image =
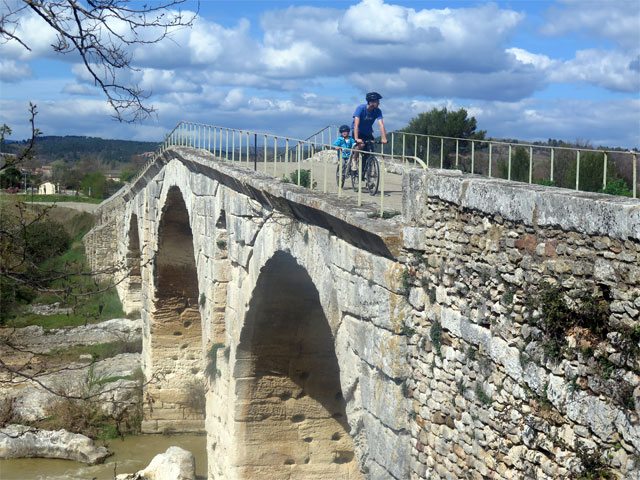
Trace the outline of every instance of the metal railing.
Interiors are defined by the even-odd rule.
[[[558,186],[580,190],[597,191],[596,186],[601,186],[603,191],[611,180],[615,180],[614,174],[631,183],[631,195],[637,199],[637,158],[638,152],[558,146],[551,146],[489,140],[469,139],[394,131],[389,134],[390,138],[390,152],[393,157],[401,156],[404,164],[406,158],[421,158],[428,167],[461,169],[471,173],[520,181]]]
[[[342,149],[332,146],[333,132],[337,127],[332,125],[325,127],[304,139],[274,135],[253,131],[182,121],[165,137],[154,156],[143,167],[134,180],[170,146],[185,146],[205,150],[215,155],[220,159],[249,167],[253,163],[253,168],[276,178],[327,193],[336,193],[340,198],[344,194],[342,183],[336,181],[336,174],[342,175],[342,161],[338,162],[338,156],[342,157]],[[390,162],[396,163],[397,158],[390,154],[376,153],[379,164],[379,182],[378,193],[374,196],[379,203],[380,216],[384,217],[385,197],[389,195],[385,189],[387,176],[391,173],[386,170]],[[358,157],[357,203],[360,207],[363,202],[364,181],[361,160],[363,156]],[[427,168],[421,159],[405,156],[405,166],[409,166],[410,161],[415,166]],[[328,168],[330,164],[337,168],[338,172]],[[314,173],[314,165],[319,166],[319,172]],[[331,151],[322,155],[316,155],[325,150]],[[262,169],[257,168],[260,162]]]

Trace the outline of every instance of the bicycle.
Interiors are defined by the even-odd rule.
[[[365,187],[371,196],[375,196],[378,190],[380,173],[378,160],[373,153],[373,145],[382,143],[380,141],[364,140],[365,145],[364,149],[360,151],[362,168],[361,171],[365,181]],[[351,171],[351,158],[354,152],[352,151],[351,156],[342,159],[342,179],[340,179],[340,164],[339,162],[336,171],[336,181],[340,188],[343,188],[347,175],[351,178],[352,189],[356,190],[359,182],[359,171]]]

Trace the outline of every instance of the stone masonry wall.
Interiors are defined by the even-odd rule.
[[[414,310],[404,329],[409,339],[410,376],[404,393],[412,400],[411,425],[412,478],[578,478],[640,478],[640,320],[640,281],[639,202],[470,177],[448,172],[413,172],[405,177],[405,215],[415,226],[405,227],[405,292]],[[556,215],[572,228],[559,228],[553,219]]]

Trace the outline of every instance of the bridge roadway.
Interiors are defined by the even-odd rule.
[[[368,194],[363,180],[361,197],[363,203],[376,203],[379,209],[382,188],[384,188],[384,195],[383,206],[385,211],[400,211],[402,204],[402,165],[395,162],[391,168],[387,168],[385,173],[381,172],[379,192],[374,197]],[[300,169],[311,169],[316,191],[338,194],[338,188],[336,180],[336,163],[326,162],[321,156],[320,161],[307,160],[300,162]],[[277,178],[289,177],[292,172],[297,171],[298,162],[280,162],[276,163],[275,173],[273,162],[267,162],[266,173]],[[358,192],[358,185],[354,190],[348,177],[340,194],[348,197],[357,198]],[[245,161],[240,162],[236,161],[234,165],[244,165],[254,170],[253,160],[249,164]],[[259,161],[257,165],[257,171],[264,173],[265,169],[264,163]],[[325,177],[326,179],[326,191],[325,188]]]

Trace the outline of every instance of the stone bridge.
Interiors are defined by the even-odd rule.
[[[640,201],[483,178],[448,170],[407,170],[402,177],[402,214],[387,220],[376,218],[375,208],[289,184],[189,147],[170,147],[137,180],[101,205],[96,226],[84,239],[92,268],[123,266],[113,277],[126,312],[140,312],[144,321],[143,368],[146,377],[143,430],[147,432],[206,432],[209,478],[262,479],[554,478],[581,471],[590,460],[622,478],[640,478],[640,376],[640,265]],[[573,327],[559,341],[548,328],[550,283],[568,295],[554,297],[556,312],[566,303],[577,311],[596,304],[605,333],[599,337],[576,312]],[[586,291],[592,303],[580,297]]]

